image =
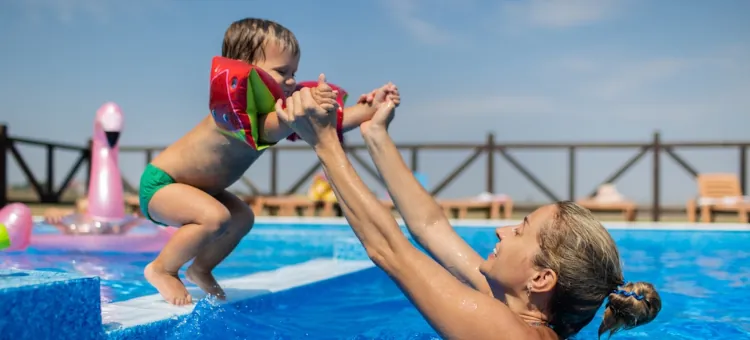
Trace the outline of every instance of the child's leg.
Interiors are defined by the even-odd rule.
[[[190,186],[178,183],[174,183],[165,186],[156,191],[148,204],[148,213],[154,220],[168,225],[180,227],[163,248],[158,257],[146,267],[144,274],[149,281],[169,303],[179,305],[190,304],[192,300],[185,287],[178,277],[178,272],[182,265],[194,258],[203,247],[226,230],[231,219],[230,211],[215,198],[200,190]]]
[[[202,248],[187,271],[187,276],[189,280],[197,285],[208,294],[213,295],[220,299],[224,299],[224,292],[218,284],[211,272],[220,263],[234,250],[244,236],[249,232],[253,225],[254,221],[254,216],[253,212],[248,205],[235,195],[225,191],[214,197],[218,200],[228,209],[231,215],[231,221],[226,231],[213,241]]]

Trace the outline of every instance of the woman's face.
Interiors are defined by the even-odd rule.
[[[486,277],[495,297],[502,299],[507,294],[517,296],[525,292],[527,287],[537,272],[533,262],[535,256],[540,250],[538,239],[540,230],[552,220],[557,209],[555,205],[548,205],[538,209],[528,216],[518,225],[496,228],[497,243],[485,262],[479,268],[480,272]]]

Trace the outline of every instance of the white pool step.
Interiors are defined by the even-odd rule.
[[[250,298],[285,290],[359,271],[373,267],[373,263],[368,260],[359,261],[328,259],[316,259],[304,263],[282,267],[274,271],[262,272],[232,279],[220,280],[220,284],[227,293],[227,303],[231,303],[246,300]],[[195,302],[205,297],[205,294],[196,287],[190,287],[189,290],[193,298],[194,304],[187,306],[174,306],[166,303],[160,295],[156,294],[113,303],[102,304],[102,320],[104,325],[109,325],[118,328],[126,328],[155,322],[191,313],[195,306]]]

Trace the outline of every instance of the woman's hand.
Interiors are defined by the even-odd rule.
[[[396,104],[386,93],[382,92],[377,95],[384,97],[384,99],[378,98],[374,100],[382,100],[382,102],[370,120],[363,122],[360,126],[361,134],[366,135],[373,133],[385,132],[395,115]]]
[[[322,73],[319,78],[319,84],[316,90],[316,96],[314,98],[309,88],[304,88],[292,94],[286,101],[286,109],[282,108],[282,101],[278,100],[276,104],[276,112],[280,120],[287,124],[290,127],[305,141],[314,148],[332,141],[338,144],[337,129],[337,116],[338,104],[336,100],[336,93],[332,89],[325,81],[325,77]]]

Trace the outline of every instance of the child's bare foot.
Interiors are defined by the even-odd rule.
[[[192,303],[192,298],[182,282],[176,274],[171,274],[156,266],[155,266],[153,262],[145,266],[144,275],[148,282],[155,287],[163,298],[169,303],[180,306],[187,305]]]
[[[215,278],[210,271],[204,271],[197,268],[191,265],[186,271],[186,275],[189,281],[197,285],[205,292],[209,295],[215,296],[218,300],[225,300],[225,293],[218,283]]]

